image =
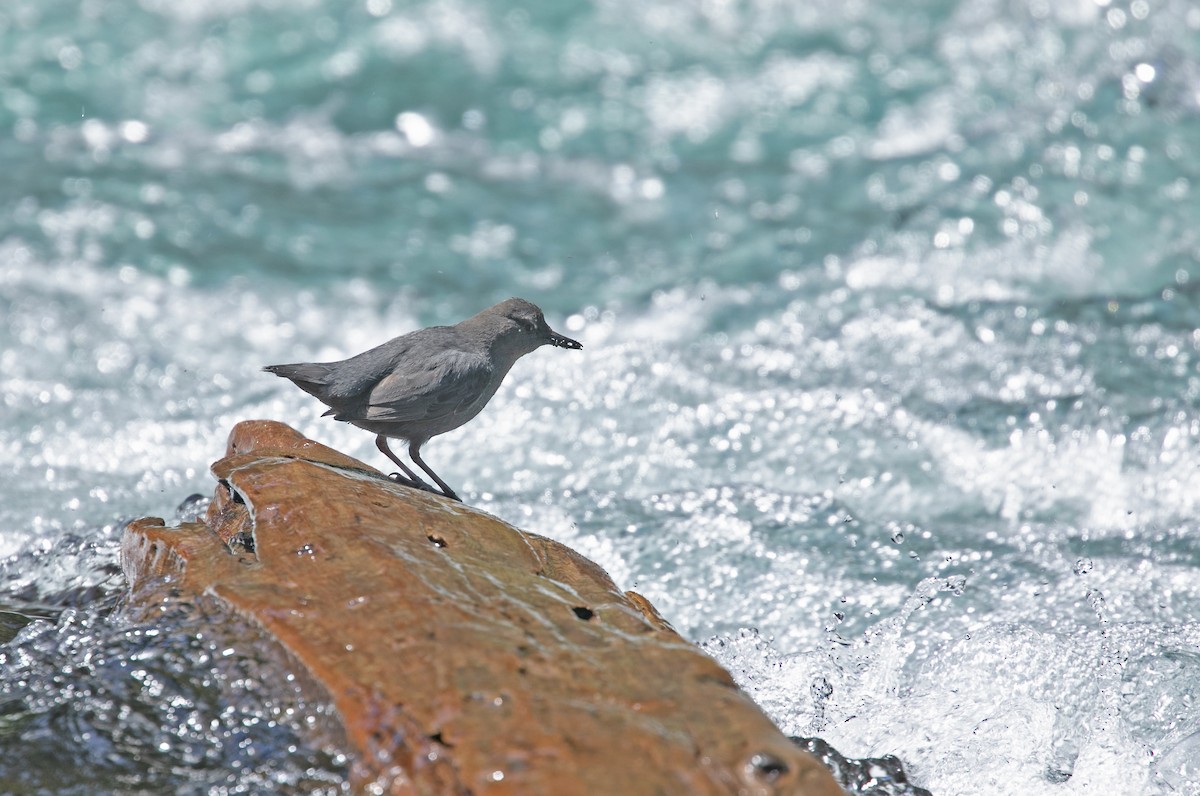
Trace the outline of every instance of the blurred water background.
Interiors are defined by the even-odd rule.
[[[6,0],[0,9],[0,620],[0,790],[15,792],[263,792],[335,788],[346,761],[301,731],[323,707],[262,701],[256,664],[213,640],[200,619],[183,619],[167,640],[113,612],[125,585],[116,566],[122,521],[145,515],[171,516],[190,493],[212,493],[208,470],[235,421],[266,416],[382,467],[369,434],[324,418],[317,402],[258,368],[270,362],[340,358],[422,325],[454,322],[512,294],[540,303],[554,327],[585,342],[584,352],[542,350],[520,362],[490,407],[473,423],[426,446],[426,459],[475,506],[581,549],[722,661],[789,734],[819,735],[847,756],[899,755],[914,782],[938,794],[1200,794],[1200,550],[1196,538],[1200,471],[1200,8],[1189,0],[814,0],[630,0],[491,2],[480,0]]]

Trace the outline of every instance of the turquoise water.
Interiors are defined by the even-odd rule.
[[[820,735],[848,756],[899,754],[913,781],[937,794],[1164,794],[1200,790],[1200,726],[1190,702],[1200,667],[1200,554],[1194,542],[1200,481],[1200,10],[1184,0],[881,3],[665,2],[525,3],[440,2],[8,0],[0,17],[0,602],[31,622],[0,653],[0,781],[43,792],[127,790],[138,780],[166,790],[313,788],[337,774],[338,755],[313,748],[276,767],[270,750],[303,746],[272,706],[222,705],[165,676],[178,708],[167,711],[119,662],[158,643],[109,615],[123,585],[114,568],[123,519],[171,515],[188,494],[212,492],[207,469],[236,420],[268,416],[382,467],[369,435],[321,417],[317,402],[257,369],[268,362],[340,358],[422,325],[454,322],[512,294],[540,303],[553,326],[585,342],[584,352],[541,350],[521,362],[487,411],[467,427],[429,443],[425,458],[473,505],[577,547],[652,600],[683,634],[706,644],[789,732]],[[150,715],[133,733],[106,715]],[[58,744],[79,754],[77,765],[42,753]],[[207,756],[175,751],[179,743],[210,744]]]

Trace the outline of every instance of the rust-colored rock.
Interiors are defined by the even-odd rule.
[[[792,744],[713,661],[679,636],[641,595],[620,592],[599,566],[564,546],[447,499],[394,484],[362,463],[304,438],[284,424],[252,420],[234,427],[226,456],[212,467],[219,484],[205,523],[166,528],[160,519],[132,523],[123,541],[123,568],[136,593],[145,599],[163,574],[183,593],[206,593],[265,628],[330,696],[344,722],[346,737],[357,755],[356,787],[376,784],[392,794],[508,794],[557,796],[619,794],[794,794],[836,796],[841,793],[826,770]]]

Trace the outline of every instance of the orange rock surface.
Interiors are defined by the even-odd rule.
[[[325,688],[344,722],[345,736],[356,756],[355,788],[395,794],[515,794],[522,796],[677,794],[792,794],[838,796],[841,792],[825,769],[791,743],[715,663],[674,631],[642,596],[619,590],[599,566],[559,543],[524,531],[462,504],[395,484],[374,469],[271,421],[247,421],[233,428],[226,457],[212,465],[219,485],[205,521],[167,528],[158,518],[133,522],[123,539],[122,566],[138,598],[162,599],[166,589],[213,596],[231,611],[253,620],[284,647],[309,680]]]

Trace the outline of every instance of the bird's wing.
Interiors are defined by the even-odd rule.
[[[418,368],[407,368],[402,365],[371,388],[364,419],[388,422],[404,422],[436,419],[454,413],[476,401],[487,390],[495,370],[487,356],[452,348],[411,358],[409,362],[422,362]]]

